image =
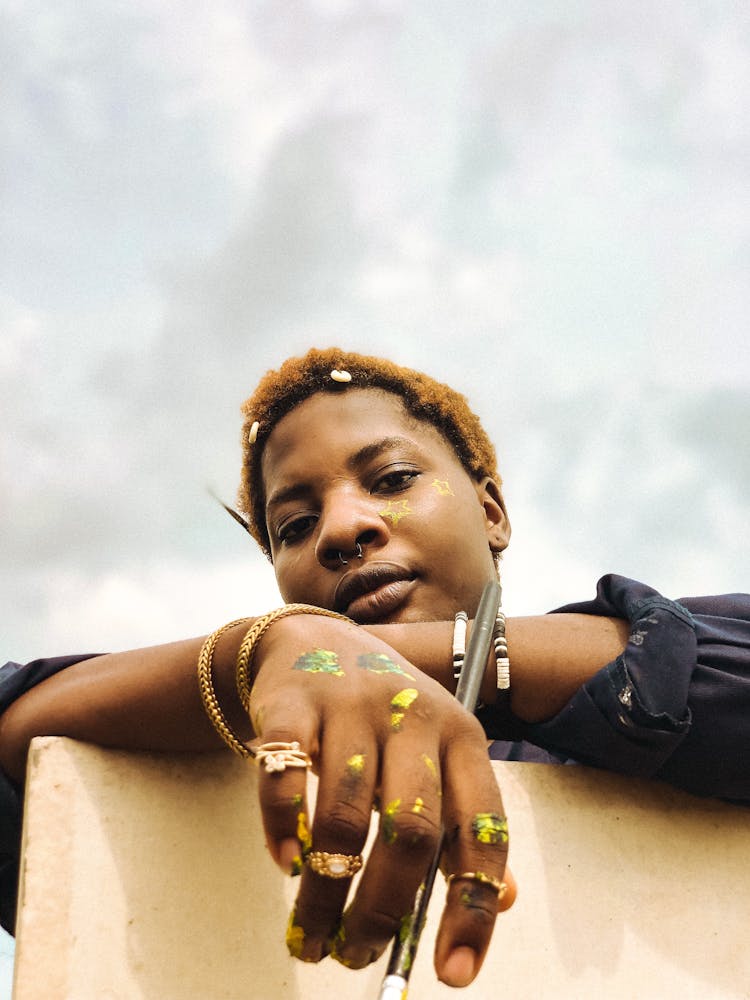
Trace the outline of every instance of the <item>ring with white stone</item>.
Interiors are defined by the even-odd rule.
[[[310,768],[312,764],[311,757],[301,749],[299,742],[270,742],[262,745],[252,751],[255,761],[269,773],[282,772],[288,767],[305,768]]]
[[[363,855],[350,855],[334,853],[323,851],[311,851],[307,856],[306,861],[310,868],[321,876],[333,879],[349,878],[356,874],[361,868],[363,863]]]

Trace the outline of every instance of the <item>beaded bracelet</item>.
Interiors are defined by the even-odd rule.
[[[460,611],[455,614],[454,623],[452,653],[453,675],[455,680],[458,681],[463,666],[466,649],[466,640],[468,617],[466,611]]]
[[[498,608],[493,635],[493,643],[496,665],[497,691],[507,691],[510,687],[510,667],[506,635],[506,619],[504,613]]]

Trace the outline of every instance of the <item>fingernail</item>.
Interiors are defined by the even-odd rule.
[[[440,980],[447,985],[454,987],[464,987],[468,985],[474,980],[477,970],[477,956],[474,950],[467,946],[460,946],[450,953],[439,976]]]

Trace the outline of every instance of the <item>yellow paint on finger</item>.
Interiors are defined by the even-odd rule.
[[[292,958],[302,959],[304,947],[305,939],[304,929],[299,925],[295,923],[296,912],[296,908],[293,908],[290,915],[286,931],[286,946]]]
[[[442,797],[442,792],[437,767],[434,761],[426,753],[422,753],[420,757],[423,762],[430,773],[434,780],[438,797]]]
[[[351,776],[358,776],[363,773],[365,762],[365,754],[354,754],[346,761],[347,770]]]
[[[413,688],[406,688],[397,693],[391,700],[391,725],[394,730],[399,731],[406,711],[418,697],[418,691]]]
[[[424,806],[424,802],[421,797],[417,797],[411,811],[415,814],[420,814],[423,810]]]
[[[340,925],[334,935],[329,941],[329,953],[330,957],[345,967],[352,967],[352,961],[341,954],[341,946],[345,944],[346,940],[346,933],[343,925]]]
[[[472,822],[472,831],[476,840],[481,843],[494,845],[507,844],[509,839],[507,819],[493,813],[480,813],[475,816]]]
[[[297,817],[297,838],[300,842],[302,850],[302,857],[306,856],[312,848],[312,839],[308,824],[306,813],[300,810]]]
[[[383,838],[387,844],[393,844],[397,838],[397,833],[395,829],[394,819],[401,805],[401,799],[399,798],[386,804],[383,810],[382,829]]]

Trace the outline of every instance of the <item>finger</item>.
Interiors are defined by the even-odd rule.
[[[257,736],[249,745],[259,766],[259,798],[267,846],[276,863],[288,874],[301,875],[304,856],[309,851],[311,843],[306,795],[307,767],[293,765],[293,757],[298,760],[306,754],[314,761],[318,751],[316,728],[317,714],[311,702],[299,691],[278,693],[274,688],[265,692],[260,684],[251,701],[252,720]],[[267,748],[280,745],[290,746],[299,745],[299,753],[290,752],[283,767],[274,766],[272,757],[264,757]]]
[[[341,721],[328,724],[319,764],[319,787],[312,830],[313,851],[304,870],[295,909],[294,921],[304,939],[304,945],[299,956],[309,961],[317,961],[330,952],[336,934],[341,924],[342,914],[351,884],[351,876],[332,877],[357,865],[366,841],[371,821],[373,800],[378,777],[378,753],[376,741],[372,733],[353,735],[350,726]]]
[[[441,825],[441,809],[437,742],[425,744],[425,734],[423,730],[419,737],[402,732],[390,738],[383,753],[381,792],[381,817],[379,829],[353,902],[346,913],[332,954],[348,967],[360,968],[375,960],[411,917],[415,895],[434,856],[439,840]]]
[[[485,957],[501,902],[499,897],[508,891],[503,882],[508,850],[508,835],[501,795],[493,774],[477,721],[467,714],[455,730],[444,756],[443,788],[444,792],[443,811],[446,835],[443,869],[456,877],[450,883],[436,944],[435,966],[439,978],[451,986],[465,986],[475,978]]]

